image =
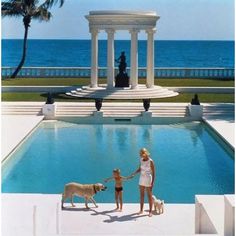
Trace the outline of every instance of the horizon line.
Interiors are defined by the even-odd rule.
[[[153,41],[235,41],[235,39],[156,39]],[[26,40],[59,40],[57,41],[62,40],[74,41],[77,40],[92,40],[90,39],[77,39],[59,38],[29,38]],[[1,40],[23,40],[23,38],[1,38]],[[131,41],[131,39],[116,39],[113,41]],[[107,39],[98,39],[98,41],[107,41]],[[138,41],[148,41],[145,39],[138,39]]]

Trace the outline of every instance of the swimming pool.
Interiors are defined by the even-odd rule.
[[[156,180],[153,193],[168,203],[194,203],[194,194],[234,194],[234,161],[232,151],[226,149],[206,125],[200,122],[175,123],[166,125],[110,125],[106,124],[100,125],[84,125],[59,121],[42,122],[33,133],[4,163],[2,169],[2,193],[48,193],[57,194],[62,192],[65,184],[72,181],[83,183],[91,183],[102,182],[104,178],[111,177],[113,168],[120,168],[123,176],[131,174],[139,166],[139,149],[145,146],[151,153],[151,157],[154,161],[156,166]],[[134,178],[124,183],[124,202],[139,202],[138,175]],[[114,182],[108,182],[108,191],[97,194],[96,198],[97,202],[114,202]]]

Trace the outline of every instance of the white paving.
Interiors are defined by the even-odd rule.
[[[234,137],[235,131],[235,121],[232,119],[219,119],[207,118],[203,118],[205,122],[213,128],[222,138],[234,148],[235,148],[235,135]]]
[[[159,215],[154,213],[153,217],[148,217],[148,210],[142,215],[137,215],[139,208],[139,204],[124,204],[123,212],[117,212],[113,211],[115,206],[114,204],[99,204],[98,208],[91,206],[90,210],[85,209],[83,199],[80,199],[80,203],[77,203],[75,208],[71,208],[69,203],[65,205],[68,209],[62,210],[60,207],[61,195],[33,194],[2,194],[2,231],[4,236],[39,235],[98,235],[186,235],[194,235],[194,204],[166,204],[164,214]],[[149,210],[146,204],[144,209]]]
[[[4,160],[17,146],[20,142],[22,142],[27,135],[43,120],[43,116],[19,115],[2,115],[1,124],[1,145],[2,149],[1,152],[1,160]]]

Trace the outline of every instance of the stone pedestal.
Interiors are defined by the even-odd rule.
[[[188,106],[190,115],[191,116],[197,119],[198,119],[202,118],[203,112],[203,106],[201,105],[193,105],[189,104]]]
[[[152,112],[150,111],[143,111],[141,112],[142,116],[143,123],[148,123],[148,125],[151,121],[152,117]]]
[[[234,236],[235,228],[235,203],[234,198],[235,200],[235,195],[224,195],[224,201],[225,205],[224,210],[225,211],[224,218],[224,235],[227,236]]]
[[[103,111],[94,111],[93,114],[95,118],[102,118],[103,116]]]
[[[120,73],[116,76],[115,81],[115,87],[129,87],[129,75],[128,77],[127,73]]]
[[[55,103],[53,104],[44,104],[42,108],[42,112],[46,119],[53,119],[55,117],[56,113],[56,105]]]

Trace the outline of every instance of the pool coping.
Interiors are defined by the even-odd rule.
[[[30,122],[25,122],[26,116],[22,116],[16,115],[18,116],[11,116],[7,115],[1,117],[2,125],[2,129],[1,127],[2,132],[1,145],[1,162],[3,163],[11,154],[15,152],[18,147],[30,136],[30,134],[34,132],[43,120],[45,116],[27,116],[27,121],[30,120]],[[10,121],[13,117],[17,120],[13,124],[5,123],[7,122],[2,120],[7,118],[8,122],[7,120],[8,123],[10,118]],[[10,128],[11,130],[6,131],[5,128]],[[7,137],[11,136],[10,137],[9,140],[13,142],[8,142],[8,138]],[[16,129],[16,125],[20,123],[21,123],[21,126],[18,125]],[[4,128],[3,124],[8,126]],[[18,134],[17,136],[14,134]]]

